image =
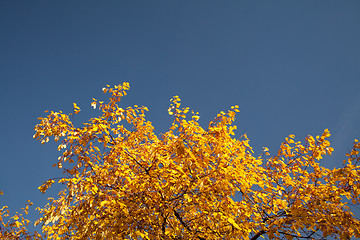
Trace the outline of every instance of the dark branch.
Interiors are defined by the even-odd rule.
[[[266,233],[266,231],[262,230],[260,231],[255,235],[251,238],[251,240],[255,240],[261,236],[262,235]]]
[[[173,209],[174,214],[179,221],[180,221],[181,225],[183,225],[189,232],[193,232],[192,231],[189,227],[183,220],[180,215],[177,211]],[[205,240],[207,239],[198,236],[196,237],[200,240]]]

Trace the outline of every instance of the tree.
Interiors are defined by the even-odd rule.
[[[123,109],[117,104],[130,88],[127,82],[112,88],[108,86],[102,90],[111,94],[108,103],[94,100],[91,105],[101,110],[101,116],[91,119],[81,127],[75,127],[70,119],[70,114],[52,112],[35,127],[35,138],[45,144],[52,135],[55,141],[61,141],[58,150],[63,152],[55,165],[63,170],[64,176],[60,179],[50,179],[38,188],[43,193],[56,181],[66,186],[57,199],[49,199],[49,204],[40,210],[42,217],[35,224],[42,224],[43,238],[49,239],[257,239],[262,237],[270,239],[325,239],[329,237],[347,239],[353,236],[360,238],[360,221],[351,211],[350,205],[359,205],[360,181],[359,155],[360,143],[356,140],[342,168],[328,169],[318,164],[324,155],[331,155],[333,149],[327,139],[330,135],[328,130],[318,137],[307,136],[304,143],[294,140],[295,136],[290,134],[281,145],[277,155],[270,157],[266,147],[260,156],[255,157],[246,134],[236,139],[232,136],[236,127],[232,124],[239,106],[234,106],[227,112],[220,112],[205,130],[198,123],[199,115],[191,110],[192,118],[186,118],[189,108],[181,108],[180,98],[176,96],[171,99],[171,106],[168,111],[175,119],[168,131],[160,136],[154,135],[154,127],[145,118],[146,107],[133,106]],[[74,114],[80,113],[80,108],[74,103]]]

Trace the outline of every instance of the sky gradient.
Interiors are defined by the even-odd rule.
[[[236,123],[238,127],[237,137],[247,132],[251,145],[257,150],[264,146],[269,147],[271,153],[275,154],[280,143],[290,134],[294,134],[301,141],[309,134],[318,136],[327,127],[332,134],[331,142],[335,150],[334,156],[325,161],[323,165],[331,168],[341,165],[345,153],[351,148],[353,140],[360,137],[360,1],[334,1],[330,0],[306,1],[88,1],[18,1],[0,1],[0,28],[1,132],[0,147],[1,151],[0,188],[5,194],[0,199],[0,205],[8,205],[12,213],[21,209],[29,198],[37,206],[43,206],[49,196],[56,194],[56,188],[43,195],[36,188],[49,178],[61,176],[61,171],[51,167],[57,160],[56,144],[50,143],[43,146],[32,138],[38,117],[45,116],[44,110],[72,112],[72,103],[76,102],[83,110],[74,120],[78,125],[97,114],[90,106],[91,98],[106,99],[100,89],[107,84],[112,85],[129,81],[131,89],[128,96],[120,104],[125,107],[134,104],[147,106],[150,111],[147,115],[158,133],[165,132],[173,119],[167,113],[170,98],[174,95],[179,95],[183,104],[200,113],[200,122],[205,129],[208,123],[218,112],[227,110],[233,105],[240,105]],[[32,213],[31,220],[37,217]]]

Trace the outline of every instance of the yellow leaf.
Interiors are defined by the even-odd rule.
[[[80,112],[80,108],[78,107],[76,103],[73,103],[74,110],[75,114],[79,113]]]
[[[100,204],[101,207],[108,204],[110,202],[108,201],[104,200],[106,201],[102,201]]]
[[[188,194],[184,194],[184,198],[189,202],[193,201],[192,200],[191,196],[190,198]]]
[[[189,153],[189,154],[192,159],[196,161],[197,160],[194,154],[188,149],[185,150]]]
[[[240,226],[234,221],[235,220],[229,217],[228,220],[234,227],[240,230],[241,230]]]
[[[73,104],[74,109],[81,109],[76,105],[78,104],[74,103]]]
[[[94,186],[91,188],[91,191],[94,193],[92,194],[96,194],[98,190],[98,187],[96,185],[92,185]]]
[[[15,221],[15,224],[17,228],[20,228],[22,225],[22,223],[18,221]]]
[[[198,121],[200,117],[198,116],[192,116],[192,118],[196,121]]]
[[[148,234],[143,234],[142,232],[138,231],[134,232],[139,236],[141,236],[143,238],[149,239],[147,235]]]

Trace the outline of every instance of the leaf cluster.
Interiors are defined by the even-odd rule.
[[[260,156],[255,156],[247,136],[234,137],[234,121],[239,106],[233,106],[228,112],[220,112],[205,130],[198,124],[199,114],[182,105],[179,96],[173,96],[168,112],[175,119],[167,132],[157,137],[151,122],[145,119],[146,107],[137,106],[122,108],[117,104],[130,88],[128,82],[112,87],[103,88],[103,92],[112,94],[106,103],[93,99],[92,106],[100,110],[100,116],[91,119],[81,127],[75,127],[67,114],[60,112],[51,112],[36,125],[34,138],[45,144],[51,137],[60,142],[58,149],[61,153],[55,166],[63,170],[63,177],[46,181],[39,189],[43,193],[56,182],[67,186],[59,194],[57,199],[51,198],[45,208],[38,208],[42,216],[36,223],[42,226],[42,237],[47,239],[253,239],[261,237],[272,239],[325,239],[329,237],[344,239],[355,237],[360,238],[360,221],[351,211],[351,205],[359,205],[360,182],[359,155],[360,143],[355,140],[352,151],[348,155],[343,167],[330,170],[321,166],[320,161],[326,155],[330,155],[334,150],[327,139],[331,135],[326,128],[321,136],[308,136],[303,143],[295,140],[295,136],[290,134],[281,145],[277,155],[270,157],[267,147]],[[19,221],[16,214],[11,223],[3,224],[0,234],[14,234],[26,240],[25,220]],[[74,103],[74,114],[80,113],[80,108]],[[4,207],[0,212],[0,216],[4,214]]]

